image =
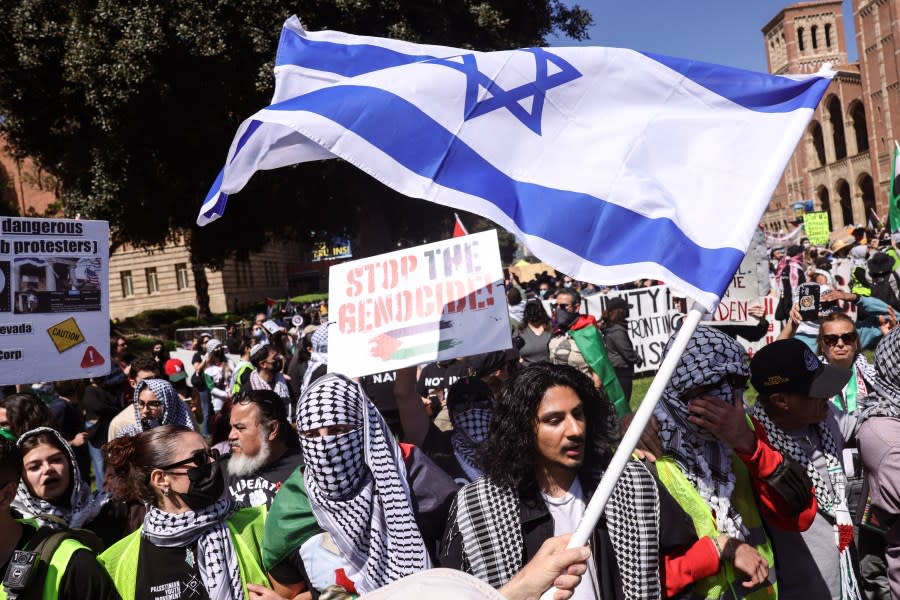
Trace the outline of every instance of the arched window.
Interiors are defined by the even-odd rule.
[[[862,102],[855,102],[851,105],[850,112],[850,117],[853,125],[858,153],[865,152],[869,147],[867,127],[864,108]]]
[[[811,45],[814,50],[818,48],[818,42],[817,37],[818,27],[815,25],[813,25],[810,30],[811,38]]]
[[[836,96],[832,96],[827,105],[828,114],[831,122],[834,148],[835,150],[835,158],[839,160],[845,158],[847,154],[843,120],[843,115],[841,109],[840,101]]]
[[[805,49],[805,39],[804,41],[805,32],[804,28],[802,27],[797,29],[799,51],[803,52]]]
[[[829,24],[825,24],[824,28],[825,42],[827,48],[830,48],[832,43],[831,40],[831,31],[832,27],[830,23]]]
[[[861,192],[865,214],[862,219],[863,224],[870,221],[874,222],[877,218],[874,187],[872,177],[868,174],[864,173],[858,178],[857,183],[860,192]]]
[[[809,131],[813,148],[815,152],[815,166],[820,167],[826,165],[826,158],[823,135],[821,126],[817,121],[813,121],[809,127]]]
[[[837,185],[837,190],[840,201],[841,212],[843,221],[840,225],[844,226],[853,224],[853,217],[849,184],[844,180],[840,180]]]
[[[820,186],[817,191],[816,194],[821,210],[825,211],[828,215],[829,223],[832,228],[834,228],[833,218],[831,214],[830,197],[828,190],[825,186]]]

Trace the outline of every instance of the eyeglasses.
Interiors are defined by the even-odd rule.
[[[169,471],[177,467],[187,465],[192,463],[198,467],[217,461],[219,458],[219,452],[215,449],[204,449],[195,451],[189,458],[164,466],[158,468],[163,471]]]
[[[160,409],[163,405],[162,401],[157,400],[146,402],[139,400],[138,403],[138,409]]]
[[[821,337],[825,345],[829,346],[835,346],[840,339],[845,345],[855,344],[858,339],[858,332],[847,332],[842,334],[826,334]]]

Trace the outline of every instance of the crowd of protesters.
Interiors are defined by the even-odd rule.
[[[133,355],[124,336],[111,341],[112,367],[108,377],[7,387],[0,402],[0,597],[185,599],[292,598],[536,598],[553,587],[557,598],[787,598],[879,599],[900,597],[900,461],[900,341],[891,284],[898,261],[894,240],[854,231],[823,252],[804,243],[771,249],[773,281],[784,299],[782,337],[749,356],[728,328],[704,322],[689,340],[635,453],[626,466],[586,547],[565,549],[631,417],[633,368],[641,362],[627,333],[628,301],[611,296],[599,321],[583,314],[583,298],[615,291],[558,274],[506,280],[512,349],[350,379],[328,371],[328,307],[255,316],[248,328],[229,325],[223,340],[204,332],[195,340],[190,368],[156,342],[147,356]],[[847,253],[856,261],[852,281],[837,282],[831,274],[834,257]],[[604,373],[578,331],[595,331],[611,367]],[[873,327],[874,365],[863,355],[862,327]],[[815,291],[817,312],[811,318],[803,298]],[[749,386],[757,392],[755,403],[744,400]],[[619,289],[659,283],[641,280]],[[625,401],[612,400],[613,384]]]

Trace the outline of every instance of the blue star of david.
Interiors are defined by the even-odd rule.
[[[506,91],[487,75],[479,71],[475,55],[469,54],[458,57],[462,59],[462,63],[449,59],[433,59],[433,62],[452,68],[466,75],[467,83],[465,99],[465,121],[470,120],[504,107],[522,123],[537,135],[541,135],[541,122],[546,91],[570,82],[582,76],[569,62],[541,48],[528,48],[520,51],[534,54],[536,71],[534,80]],[[519,101],[533,96],[531,111],[526,110]],[[552,63],[560,70],[552,75],[548,75],[548,63]],[[484,88],[489,93],[482,100],[478,99],[480,88]]]

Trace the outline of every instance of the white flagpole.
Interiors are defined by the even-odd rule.
[[[568,547],[572,548],[585,545],[589,539],[601,515],[614,488],[642,434],[665,387],[669,381],[690,339],[700,322],[705,310],[702,306],[695,302],[686,316],[649,389],[634,417],[588,505],[582,519],[571,538]],[[541,600],[551,600],[555,588],[551,588],[541,596]]]

